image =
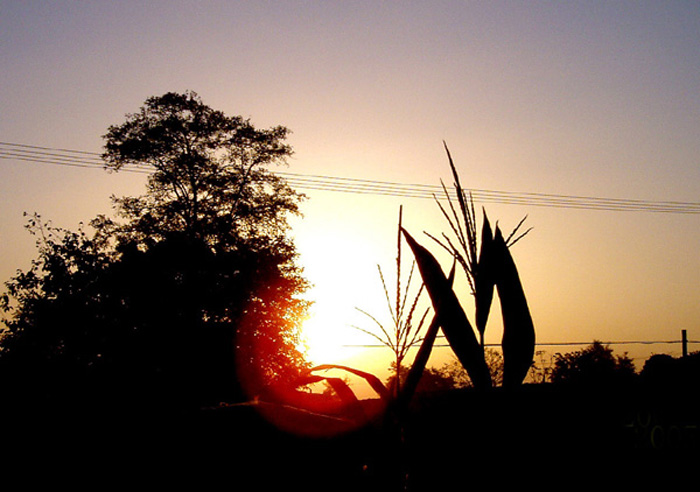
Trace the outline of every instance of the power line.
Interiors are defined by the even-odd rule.
[[[24,144],[11,143],[5,142],[0,142],[0,145],[20,148],[33,149],[47,150],[52,151],[56,151],[66,153],[80,154],[94,156],[100,156],[100,154],[95,152],[78,150],[67,149],[59,148],[46,147]]]
[[[475,201],[507,204],[610,211],[639,211],[695,214],[700,213],[700,203],[669,201],[653,201],[560,195],[537,193],[524,193],[471,189],[470,192]],[[287,179],[289,184],[298,188],[325,191],[372,194],[413,198],[440,198],[445,195],[442,187],[434,185],[404,184],[328,176],[313,176],[290,173],[277,173]],[[451,199],[456,197],[453,191],[447,190]]]
[[[99,169],[104,169],[104,163],[100,154],[86,151],[52,148],[2,142],[0,142],[0,158],[48,164],[61,165],[76,167]],[[152,172],[147,166],[138,165],[124,170],[128,172],[148,173]]]
[[[476,202],[486,202],[517,205],[607,211],[650,212],[682,214],[700,214],[700,202],[659,201],[581,196],[527,192],[513,192],[493,190],[471,189],[469,191]],[[446,189],[449,197],[455,199],[455,191],[437,185],[401,183],[324,175],[314,175],[286,172],[278,172],[293,188],[305,190],[375,195],[422,199],[444,199]],[[100,153],[4,142],[0,142],[0,159],[8,159],[48,164],[87,168],[105,168]],[[150,173],[152,169],[144,165],[132,165],[121,170],[125,172]]]
[[[604,345],[662,345],[660,344],[670,345],[683,344],[682,340],[659,340],[657,341],[620,341],[600,342]],[[543,342],[534,344],[536,347],[547,346],[563,347],[568,346],[587,346],[591,344],[589,340],[588,342]],[[382,344],[344,344],[343,347],[352,348],[387,348],[387,346]],[[440,348],[447,348],[451,346],[447,343],[436,343],[433,347]],[[486,343],[485,347],[500,347],[500,344],[496,343]],[[688,340],[687,344],[700,344],[700,340]]]

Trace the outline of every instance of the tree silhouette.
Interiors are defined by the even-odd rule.
[[[683,357],[675,358],[666,354],[654,354],[647,359],[640,373],[640,377],[646,386],[653,389],[681,389],[690,392],[695,391],[700,385],[700,352],[695,352]]]
[[[468,374],[457,358],[453,356],[450,361],[443,364],[439,371],[454,380],[457,387],[473,387],[473,384]],[[503,381],[504,364],[503,357],[500,351],[488,347],[484,349],[484,355],[485,361],[490,371],[494,386],[498,386],[502,385]]]
[[[244,397],[264,386],[295,378],[304,364],[295,339],[307,303],[299,297],[307,285],[295,263],[295,247],[287,235],[287,213],[296,213],[300,197],[265,166],[281,162],[292,150],[283,143],[287,130],[282,127],[259,131],[241,117],[229,117],[204,105],[197,95],[190,92],[149,98],[139,113],[131,114],[123,125],[109,127],[104,157],[107,168],[118,170],[125,166],[147,166],[151,171],[145,196],[113,199],[119,220],[99,215],[92,223],[94,235],[81,228],[77,233],[54,227],[35,214],[27,226],[37,238],[38,256],[29,270],[13,276],[2,299],[7,329],[1,340],[0,369],[20,397],[36,401],[119,401],[187,409]]]
[[[580,351],[563,354],[555,354],[555,363],[552,373],[552,382],[590,387],[609,387],[628,383],[632,381],[636,375],[633,361],[625,354],[621,356],[613,354],[613,350],[599,341],[594,341],[591,345]]]
[[[129,221],[116,230],[138,242],[151,242],[162,238],[170,232],[183,232],[189,236],[199,238],[219,249],[236,248],[243,241],[251,245],[260,240],[265,246],[280,247],[286,243],[287,213],[298,213],[298,204],[302,196],[294,192],[283,179],[267,170],[267,165],[283,164],[292,151],[284,142],[289,130],[279,125],[270,129],[257,129],[248,121],[238,116],[230,117],[205,105],[195,92],[180,93],[171,93],[149,98],[138,113],[128,115],[124,124],[111,126],[105,136],[105,150],[103,157],[107,169],[118,171],[123,168],[136,166],[153,171],[148,180],[147,194],[140,197],[114,198],[118,214]],[[117,227],[112,221],[106,220],[100,225]]]

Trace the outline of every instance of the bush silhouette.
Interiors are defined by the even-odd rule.
[[[631,359],[627,355],[617,356],[613,354],[613,350],[598,341],[594,341],[591,345],[579,351],[555,355],[555,363],[552,373],[552,382],[562,384],[594,388],[617,386],[631,383],[636,376],[634,365]]]

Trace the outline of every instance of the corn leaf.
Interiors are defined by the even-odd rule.
[[[521,384],[532,364],[535,344],[535,334],[533,322],[515,263],[499,228],[497,226],[493,243],[494,253],[498,262],[496,278],[496,284],[501,306],[503,321],[503,332],[502,345],[504,361],[504,368],[503,383],[504,387],[513,387]]]
[[[324,378],[339,397],[347,409],[350,413],[351,418],[359,421],[365,419],[366,415],[357,397],[347,384],[346,382],[339,378],[333,377]]]
[[[438,262],[429,251],[417,243],[406,230],[402,229],[403,234],[412,250],[414,255],[437,317],[444,334],[455,354],[468,373],[475,387],[484,388],[491,386],[491,379],[489,369],[485,362],[482,349],[479,345],[473,330],[448,280],[445,276]]]
[[[338,395],[342,401],[348,404],[352,404],[358,401],[357,397],[347,384],[347,383],[340,378],[334,377],[327,377],[326,380]]]
[[[351,373],[366,380],[372,389],[384,400],[388,400],[390,395],[388,390],[381,381],[381,380],[374,375],[370,373],[352,368],[347,366],[334,364],[323,364],[315,367],[311,369],[312,372],[333,369],[343,370]]]
[[[434,316],[427,330],[417,354],[407,376],[401,393],[399,397],[398,407],[403,408],[406,406],[413,396],[429,359],[440,325],[439,321],[437,316]],[[451,287],[453,284],[455,273],[455,265],[453,264],[448,280]]]
[[[301,387],[316,383],[321,381],[325,379],[323,376],[319,376],[310,374],[306,374],[298,377],[295,381],[295,387]]]
[[[495,283],[495,279],[493,251],[493,235],[488,218],[484,209],[483,214],[483,222],[481,240],[481,248],[477,265],[474,282],[475,286],[475,321],[476,327],[481,337],[482,346],[483,346],[484,334],[490,311],[493,295]]]

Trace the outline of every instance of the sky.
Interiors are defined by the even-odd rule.
[[[283,124],[293,132],[288,141],[296,152],[283,172],[411,184],[453,184],[443,143],[448,145],[464,186],[469,189],[655,201],[700,203],[700,5],[691,1],[548,2],[490,1],[323,1],[247,2],[225,1],[0,1],[0,142],[100,153],[108,125],[123,123],[126,113],[137,111],[148,96],[193,89],[210,107],[248,118],[260,128]],[[534,319],[538,343],[678,340],[684,328],[691,340],[700,340],[700,214],[576,209],[476,201],[507,232],[524,217],[532,231],[512,249]],[[292,230],[316,305],[315,335],[348,344],[371,344],[375,341],[351,326],[373,329],[371,321],[356,310],[361,308],[384,320],[387,310],[377,268],[380,264],[392,291],[398,210],[403,205],[403,225],[449,269],[450,261],[423,232],[439,235],[449,229],[433,199],[301,189],[307,194],[302,218],[292,219]],[[69,230],[111,209],[110,196],[138,195],[144,191],[144,175],[45,164],[2,158],[0,162],[0,279],[7,280],[18,268],[26,269],[35,254],[33,238],[24,230],[24,212],[36,213]],[[336,349],[335,359],[378,372],[387,366],[387,349]],[[650,353],[680,354],[680,344],[613,345],[614,351],[632,353],[639,368]],[[474,309],[463,277],[457,287],[470,320]],[[500,343],[497,310],[487,331],[486,343]],[[450,357],[449,349],[438,348],[430,362],[438,365]],[[540,347],[550,351],[569,351],[580,347]]]

